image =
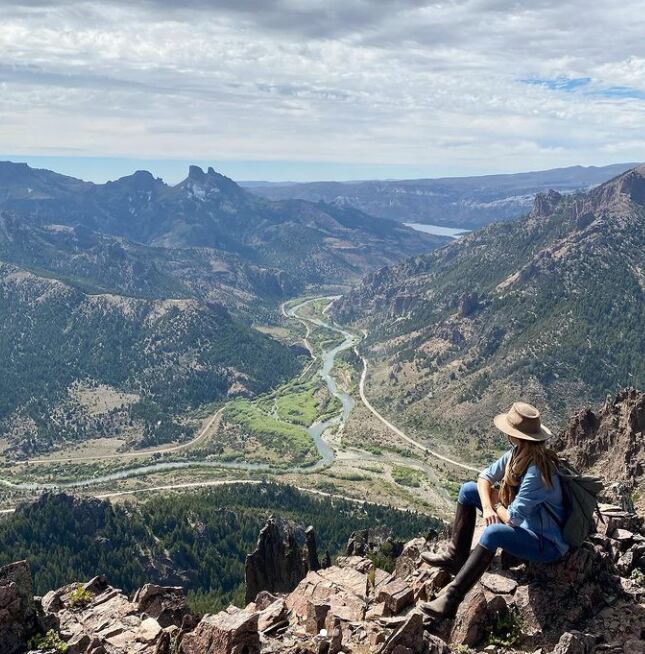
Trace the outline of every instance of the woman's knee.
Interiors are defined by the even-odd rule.
[[[469,482],[465,482],[460,488],[458,498],[458,502],[463,505],[472,506],[477,506],[479,499],[477,484],[471,481]]]
[[[491,551],[495,551],[499,548],[503,548],[507,542],[509,537],[513,533],[513,529],[505,524],[496,523],[487,526],[484,530],[480,538],[479,544]]]

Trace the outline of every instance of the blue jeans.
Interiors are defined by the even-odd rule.
[[[561,558],[560,552],[554,543],[528,529],[501,524],[492,524],[485,528],[480,539],[479,544],[488,550],[495,552],[499,548],[522,560],[542,562],[551,562]],[[461,486],[458,499],[459,503],[466,506],[476,506],[481,512],[482,508],[476,482],[466,482]]]

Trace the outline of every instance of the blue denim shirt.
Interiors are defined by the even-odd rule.
[[[511,525],[526,529],[554,543],[563,556],[568,550],[570,546],[564,541],[561,530],[554,519],[544,507],[546,504],[563,522],[565,517],[560,480],[557,474],[552,475],[552,486],[545,485],[538,469],[535,465],[530,465],[522,477],[517,494],[507,509]],[[500,482],[503,478],[507,462],[511,458],[512,448],[487,468],[481,472],[479,476],[493,484]]]

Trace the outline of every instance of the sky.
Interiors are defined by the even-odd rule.
[[[145,168],[173,183],[185,176],[189,162],[210,166],[236,179],[295,180],[437,177],[535,170],[571,165],[594,165],[645,160],[645,0],[594,3],[587,0],[227,0],[26,0],[2,0],[0,7],[0,158],[21,161],[99,182]]]

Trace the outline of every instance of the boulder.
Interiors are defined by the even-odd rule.
[[[192,632],[185,634],[181,643],[181,654],[260,654],[260,642],[258,630],[258,614],[238,610],[230,613],[225,610],[215,615],[206,615]]]
[[[390,582],[382,586],[378,591],[376,601],[384,603],[388,615],[396,615],[413,602],[414,597],[412,588],[402,580],[395,579]]]
[[[190,612],[183,591],[180,587],[164,587],[153,584],[146,584],[136,592],[133,601],[138,611],[156,619],[159,625],[163,628],[173,625],[180,626],[185,615]]]
[[[488,590],[493,593],[504,594],[512,594],[517,588],[518,584],[516,580],[509,576],[500,574],[492,573],[489,572],[484,574],[481,580],[481,584]]]
[[[613,572],[613,565],[609,557],[601,550],[597,550],[589,543],[585,543],[580,547],[572,550],[557,562],[548,564],[542,563],[529,563],[526,569],[527,577],[534,581],[546,583],[567,584],[579,586],[588,580],[601,581],[601,577],[609,575]]]
[[[260,632],[264,632],[272,630],[285,622],[288,615],[288,611],[284,598],[279,598],[258,613],[258,628]]]
[[[278,600],[277,596],[267,591],[261,591],[256,597],[254,602],[256,610],[262,611]]]
[[[305,628],[308,633],[317,634],[324,628],[328,614],[330,610],[330,604],[324,602],[310,601],[307,605]]]
[[[310,572],[298,586],[286,599],[287,608],[291,611],[295,620],[304,623],[307,619],[309,603],[325,603],[330,605],[328,620],[336,617],[344,621],[363,621],[366,612],[369,581],[368,575],[351,568],[341,568],[334,566],[316,572]]]
[[[398,578],[405,578],[417,570],[420,564],[420,557],[421,553],[428,550],[428,545],[425,538],[416,538],[407,542],[404,546],[401,554],[396,561],[394,575]]]
[[[488,604],[481,587],[477,585],[467,595],[459,607],[450,632],[449,642],[454,645],[464,645],[470,647],[477,645],[481,642],[485,634],[485,628],[488,621]]]
[[[425,651],[424,630],[423,617],[419,612],[413,611],[408,616],[403,624],[395,631],[390,636],[379,650],[379,654],[389,654],[410,652],[416,654],[420,654]]]
[[[566,632],[562,635],[552,653],[553,654],[590,654],[594,649],[597,639],[593,636],[575,631],[570,632]]]
[[[449,572],[442,568],[432,568],[428,570],[425,570],[421,577],[421,581],[423,582],[423,594],[417,599],[422,599],[431,600],[443,588],[450,582],[452,578]]]

